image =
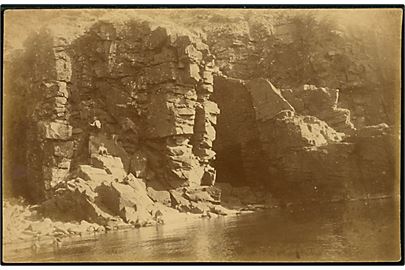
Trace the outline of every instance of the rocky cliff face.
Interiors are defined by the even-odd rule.
[[[39,198],[52,189],[57,184],[65,179],[69,173],[74,144],[72,137],[72,127],[69,123],[70,111],[69,99],[71,98],[69,88],[72,74],[71,59],[67,53],[63,40],[55,39],[43,33],[38,38],[37,42],[38,50],[32,60],[32,71],[29,83],[26,90],[28,96],[32,96],[32,101],[27,105],[28,130],[26,138],[27,142],[27,168],[29,172],[28,183],[33,196]]]
[[[271,191],[272,195],[283,201],[297,200],[302,201],[323,201],[338,200],[395,193],[395,178],[398,173],[393,161],[395,154],[395,136],[385,124],[356,129],[350,120],[350,112],[335,105],[335,90],[306,85],[292,95],[290,90],[279,90],[266,79],[255,79],[247,81],[218,78],[214,80],[216,102],[222,110],[217,123],[227,122],[226,126],[218,125],[218,147],[214,147],[218,154],[218,170],[227,171],[237,168],[239,177],[231,174],[218,174],[218,181],[238,182],[241,178],[246,183],[265,186]],[[227,149],[245,149],[246,156],[242,155],[242,151],[229,153]],[[248,142],[256,141],[259,150],[249,147]],[[229,89],[234,89],[234,95],[227,99]],[[366,166],[366,159],[373,160],[373,166]],[[247,165],[252,156],[254,168]],[[222,148],[222,141],[227,141],[227,148]],[[238,114],[236,108],[243,108]],[[235,129],[241,131],[232,133]],[[246,134],[242,138],[239,134]],[[376,152],[381,154],[378,158]]]
[[[38,197],[44,197],[41,192],[52,189],[56,184],[66,179],[71,163],[78,164],[88,161],[90,154],[97,152],[100,145],[105,145],[110,153],[119,156],[122,160],[127,171],[146,178],[161,182],[170,187],[212,185],[215,179],[215,171],[209,163],[216,154],[212,151],[212,143],[215,138],[215,130],[216,116],[219,112],[218,107],[209,99],[213,89],[213,78],[214,62],[207,46],[197,36],[170,34],[166,28],[151,29],[147,23],[133,22],[124,26],[118,31],[111,23],[98,23],[71,44],[65,44],[60,40],[54,40],[45,36],[49,40],[39,39],[37,44],[44,53],[34,60],[38,68],[32,76],[36,78],[35,83],[29,86],[30,95],[36,96],[32,108],[28,110],[28,116],[31,120],[29,151],[31,157],[28,167],[38,171],[32,172],[32,181],[38,190]],[[95,128],[90,125],[96,120],[100,122],[101,128]],[[50,60],[48,65],[42,62]]]
[[[283,89],[296,89],[306,84],[312,84],[318,87],[340,89],[341,93],[341,103],[351,111],[352,120],[357,126],[373,125],[383,122],[393,124],[397,121],[393,116],[398,114],[390,104],[393,99],[399,98],[394,88],[399,86],[399,71],[399,62],[392,60],[401,58],[399,52],[395,47],[398,42],[397,35],[392,34],[393,22],[386,21],[375,26],[363,26],[357,30],[355,26],[345,24],[345,19],[340,23],[334,22],[332,18],[320,18],[314,13],[302,11],[295,14],[287,14],[281,11],[273,11],[272,16],[246,12],[230,18],[216,14],[203,17],[210,23],[202,28],[207,34],[207,43],[210,47],[212,52],[217,58],[218,65],[223,73],[228,76],[245,80],[254,79],[259,77],[270,78],[274,84]],[[387,54],[382,55],[381,51],[387,50]],[[348,112],[339,112],[342,116]],[[391,61],[383,61],[384,57]]]
[[[200,185],[203,178],[210,183],[213,169],[208,165],[214,154],[211,149],[212,142],[215,136],[215,132],[212,126],[218,113],[216,106],[209,100],[212,88],[213,59],[206,45],[197,37],[169,33],[163,28],[152,29],[145,23],[128,24],[118,34],[112,25],[95,27],[92,33],[77,41],[76,58],[78,62],[77,79],[77,89],[81,96],[87,91],[91,97],[88,104],[79,97],[78,110],[80,114],[86,113],[88,118],[82,119],[76,118],[80,125],[85,126],[94,116],[101,120],[110,135],[116,135],[117,142],[129,150],[129,154],[147,158],[153,175],[173,187],[185,185]],[[79,51],[86,47],[82,44],[94,49]],[[128,158],[137,166],[133,156]],[[101,55],[91,55],[94,51]]]
[[[214,22],[209,27],[193,32],[162,25],[157,27],[145,21],[108,22],[100,21],[69,42],[65,37],[44,31],[34,35],[24,54],[12,64],[21,72],[11,86],[23,94],[17,99],[31,98],[24,110],[18,111],[17,121],[23,124],[11,128],[13,135],[23,137],[21,147],[12,167],[29,173],[17,179],[34,202],[43,202],[43,211],[49,216],[90,221],[109,226],[118,222],[145,224],[175,209],[181,212],[227,214],[221,206],[221,186],[225,197],[236,197],[239,203],[266,203],[265,190],[281,201],[346,199],[361,196],[392,194],[396,175],[396,134],[387,126],[356,127],[352,122],[350,109],[342,108],[337,89],[304,84],[295,87],[281,82],[281,90],[274,85],[266,69],[280,36],[267,21],[247,21],[238,28],[240,20]],[[276,81],[283,81],[280,74],[274,76]]]
[[[336,130],[350,135],[356,130],[351,120],[351,115],[350,110],[338,107],[339,101],[339,89],[331,89],[323,87],[317,87],[313,85],[304,85],[301,87],[293,90],[291,89],[281,89],[283,95],[294,107],[298,113],[305,115],[312,115],[326,122]]]

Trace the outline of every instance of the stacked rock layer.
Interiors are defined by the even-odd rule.
[[[28,105],[28,118],[32,120],[29,126],[27,160],[30,175],[29,182],[33,196],[42,198],[59,183],[63,181],[68,177],[73,150],[74,143],[72,140],[72,127],[69,123],[70,113],[70,107],[69,103],[70,95],[70,87],[72,71],[71,66],[71,60],[67,53],[66,43],[61,38],[49,38],[44,41],[44,47],[39,51],[38,56],[39,61],[35,62],[33,68],[35,73],[30,84],[30,89],[32,92],[33,102]]]
[[[209,98],[213,91],[213,73],[215,69],[214,57],[210,53],[207,45],[195,34],[180,34],[161,27],[153,28],[146,22],[131,21],[123,25],[116,26],[106,22],[96,23],[89,31],[72,42],[63,46],[39,43],[44,54],[34,59],[39,66],[48,54],[54,54],[53,65],[46,66],[49,71],[39,73],[41,77],[37,84],[42,88],[35,91],[41,95],[34,103],[36,107],[29,110],[37,136],[31,137],[32,143],[29,151],[32,161],[29,166],[33,171],[43,167],[41,172],[31,173],[36,179],[31,182],[36,183],[43,179],[45,187],[37,188],[48,190],[66,177],[72,160],[72,166],[90,163],[90,154],[96,154],[100,146],[106,147],[110,154],[120,157],[127,173],[131,172],[138,177],[161,182],[171,188],[187,186],[213,185],[215,181],[215,170],[211,164],[215,156],[212,146],[215,136],[216,117],[219,113],[218,106]],[[96,120],[100,123],[98,129],[94,124]]]

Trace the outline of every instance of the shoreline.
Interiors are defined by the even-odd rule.
[[[308,206],[324,204],[366,202],[365,205],[367,205],[367,201],[386,200],[393,200],[397,201],[400,195],[380,195],[378,196],[365,196],[357,198],[338,200],[330,200],[326,202],[313,201],[309,202],[293,203],[289,203],[282,207],[278,205],[271,206],[259,204],[253,205],[247,205],[243,208],[236,210],[226,208],[229,212],[225,215],[217,215],[210,212],[208,215],[178,212],[170,217],[163,223],[149,224],[145,226],[138,226],[134,224],[120,224],[111,229],[107,229],[106,226],[101,225],[84,221],[78,222],[71,222],[51,221],[54,228],[60,227],[61,223],[64,226],[72,226],[70,225],[82,226],[82,230],[79,232],[60,234],[60,229],[54,229],[54,235],[47,234],[36,237],[34,232],[28,234],[26,231],[20,232],[27,236],[23,238],[21,236],[16,239],[7,239],[7,233],[3,227],[4,238],[3,247],[6,247],[12,251],[20,248],[27,249],[31,248],[35,253],[35,250],[45,246],[48,247],[52,246],[56,249],[60,248],[62,242],[65,244],[75,243],[79,241],[89,241],[98,239],[100,236],[111,233],[130,231],[138,229],[147,228],[161,226],[175,226],[180,223],[214,219],[217,218],[224,218],[235,217],[248,214],[253,214],[257,212],[268,211],[279,209],[281,210],[301,206]],[[42,221],[35,221],[31,224],[38,223],[43,224],[49,222],[50,218],[43,218]],[[85,225],[88,228],[84,229]],[[105,228],[100,230],[100,227]]]

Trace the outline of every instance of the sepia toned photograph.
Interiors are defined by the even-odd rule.
[[[368,263],[403,264],[401,236],[401,131],[403,6],[387,7],[244,7],[113,7],[2,7],[3,30],[2,125],[2,264],[67,263]]]

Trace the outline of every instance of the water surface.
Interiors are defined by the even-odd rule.
[[[100,236],[72,241],[65,241],[61,248],[56,249],[51,245],[42,247],[35,253],[29,248],[23,249],[10,246],[4,246],[5,261],[39,261],[43,262],[56,261],[72,262],[89,261],[243,261],[383,261],[399,259],[399,220],[398,203],[392,199],[383,200],[361,201],[354,202],[302,205],[279,209],[274,209],[238,216],[196,220],[180,224],[168,224],[161,226],[106,233]]]

